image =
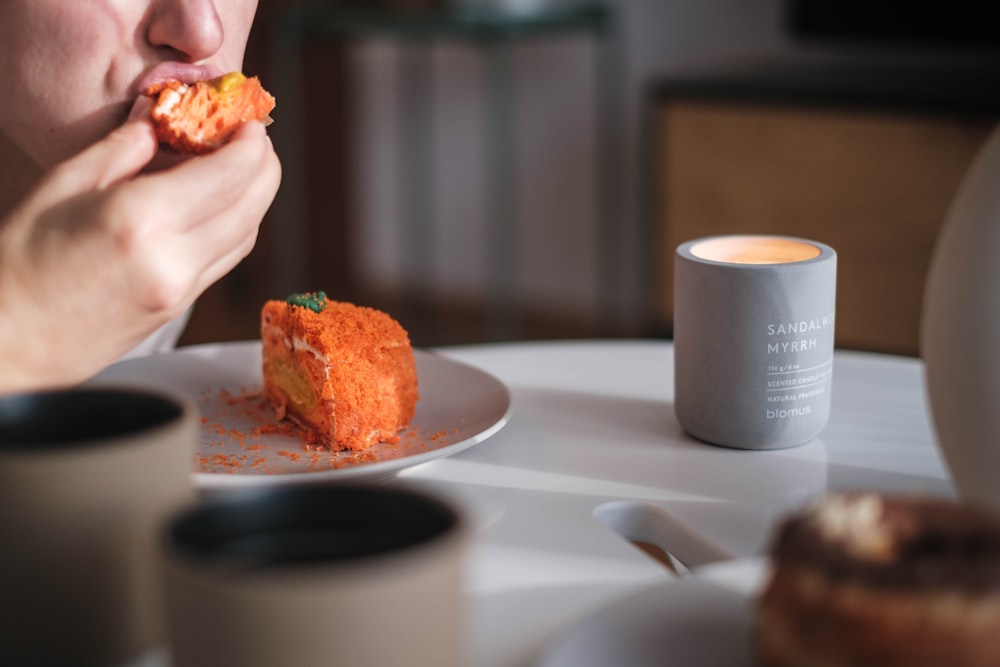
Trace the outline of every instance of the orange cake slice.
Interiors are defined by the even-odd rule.
[[[280,419],[288,418],[313,432],[324,446],[332,450],[362,450],[381,442],[393,443],[399,441],[399,431],[411,422],[419,395],[414,354],[408,335],[401,325],[384,312],[348,303],[329,300],[323,292],[292,295],[286,301],[270,300],[263,307],[261,317],[264,393]]]
[[[275,106],[275,100],[261,85],[257,77],[247,77],[239,72],[232,72],[216,78],[191,84],[187,84],[174,80],[159,83],[149,87],[144,93],[155,100],[151,114],[160,142],[186,154],[202,154],[210,152],[226,144],[239,127],[253,119],[270,124],[269,114]]]

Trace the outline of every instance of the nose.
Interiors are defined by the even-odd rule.
[[[156,0],[151,7],[146,30],[146,38],[150,44],[156,47],[166,47],[177,53],[184,61],[197,62],[209,57],[221,48],[224,38],[224,30],[215,5],[215,0]]]

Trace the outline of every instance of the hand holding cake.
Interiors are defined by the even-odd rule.
[[[239,74],[257,2],[214,0],[192,3],[5,0],[0,7],[0,76],[5,102],[0,107],[0,369],[0,393],[51,388],[81,382],[136,348],[167,323],[175,322],[207,288],[236,266],[253,249],[261,222],[276,193],[282,169],[263,125],[274,102],[254,78]],[[153,85],[173,103],[161,105],[154,122],[152,100],[144,95]],[[180,150],[161,150],[161,141]]]

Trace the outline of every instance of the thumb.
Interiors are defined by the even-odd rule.
[[[105,189],[136,175],[155,155],[158,144],[153,126],[148,119],[148,99],[141,96],[134,106],[128,121],[102,139],[60,165],[53,171],[52,178],[65,188],[77,192]],[[143,103],[147,112],[141,112]]]

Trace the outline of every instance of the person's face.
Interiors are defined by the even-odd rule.
[[[0,0],[0,133],[41,167],[47,168],[88,146],[125,120],[135,98],[145,86],[157,79],[176,78],[190,81],[240,69],[258,0]]]

